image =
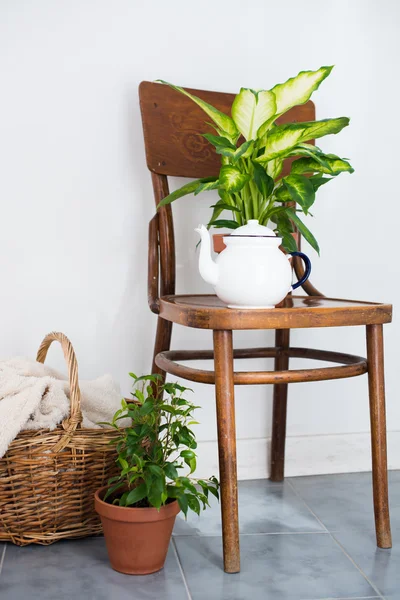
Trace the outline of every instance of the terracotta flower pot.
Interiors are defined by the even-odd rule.
[[[159,511],[155,508],[138,508],[122,507],[106,503],[102,499],[108,486],[98,489],[95,495],[95,510],[100,516],[111,566],[115,570],[126,574],[137,575],[149,574],[161,570],[164,565],[176,516],[180,511],[178,502],[174,501],[162,507]]]

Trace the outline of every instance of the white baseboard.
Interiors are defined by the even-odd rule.
[[[370,437],[369,433],[345,434],[288,437],[286,443],[286,457],[285,476],[293,476],[325,474],[370,471],[371,467]],[[259,439],[242,439],[237,441],[238,471],[238,478],[242,480],[249,479],[267,478],[269,474],[270,439],[263,438]],[[204,441],[198,443],[198,469],[196,473],[197,477],[207,477],[213,474],[218,474],[218,460],[217,443],[213,441]],[[388,432],[388,463],[389,469],[400,469],[400,431]]]

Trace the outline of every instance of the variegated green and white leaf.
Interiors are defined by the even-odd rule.
[[[250,89],[242,88],[240,92],[236,97],[232,105],[232,117],[238,129],[246,140],[255,139],[258,131],[261,126],[275,115],[276,109],[276,102],[274,94],[269,91],[260,91],[256,92]]]
[[[275,200],[279,202],[288,202],[292,201],[292,198],[287,187],[284,184],[283,180],[281,180],[280,184],[275,188],[274,195]]]
[[[349,124],[349,119],[346,117],[330,119],[309,122],[285,124],[275,127],[269,134],[264,153],[256,159],[257,162],[264,163],[274,158],[286,155],[298,144],[304,142],[330,134],[336,134]]]
[[[254,148],[255,143],[254,140],[245,141],[236,151],[232,159],[236,162],[239,158],[243,158],[244,159],[248,158],[252,155]]]
[[[324,165],[320,161],[314,160],[317,158],[300,158],[292,163],[291,173],[304,173],[317,172],[335,176],[342,172],[354,173],[354,170],[348,161],[328,155],[324,155]]]
[[[282,183],[289,193],[291,199],[300,205],[306,215],[309,209],[315,201],[315,190],[308,178],[301,175],[291,174],[283,179]]]
[[[316,71],[305,71],[301,72],[296,76],[285,81],[287,82],[274,86],[271,91],[275,94],[277,108],[276,110],[277,116],[282,114],[294,106],[303,104],[309,100],[312,94],[319,86],[322,81],[331,73],[333,66],[323,66]]]
[[[280,158],[276,158],[271,160],[267,162],[265,166],[267,174],[275,180],[278,177],[282,170],[283,166],[283,159]]]
[[[222,188],[229,192],[236,192],[241,190],[250,178],[250,175],[243,173],[237,168],[233,166],[226,165],[221,168],[219,176],[219,181]]]
[[[156,80],[159,82],[167,85],[188,97],[200,107],[212,120],[217,126],[221,130],[231,138],[236,140],[238,137],[238,130],[232,118],[218,110],[208,103],[194,95],[191,94],[184,89],[162,80]]]
[[[324,153],[320,149],[315,146],[311,144],[304,143],[296,146],[291,150],[288,156],[303,156],[310,157],[314,159],[322,165],[328,169],[330,168],[327,162],[324,158]]]

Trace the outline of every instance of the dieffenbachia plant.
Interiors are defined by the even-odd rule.
[[[227,228],[234,229],[244,224],[250,219],[257,219],[263,226],[272,220],[276,233],[283,238],[283,245],[289,252],[297,249],[292,233],[295,226],[315,250],[319,252],[318,242],[297,214],[302,211],[306,216],[315,200],[315,194],[320,186],[330,181],[341,172],[354,172],[348,161],[333,154],[326,154],[318,147],[308,142],[332,133],[336,134],[349,124],[348,117],[342,117],[309,122],[276,124],[276,120],[292,107],[306,103],[320,84],[331,72],[332,66],[324,66],[316,71],[305,71],[270,90],[254,90],[243,87],[233,102],[230,116],[221,112],[206,102],[183,89],[160,80],[189,98],[202,108],[211,121],[217,135],[205,133],[204,137],[215,147],[217,154],[221,154],[221,168],[218,176],[199,179],[186,184],[163,199],[159,206],[163,206],[191,193],[195,195],[208,190],[218,190],[219,200],[212,206],[213,212],[207,227]],[[292,162],[290,174],[282,178],[281,173],[284,160],[289,157],[298,157]],[[232,211],[232,219],[219,219],[222,211]]]

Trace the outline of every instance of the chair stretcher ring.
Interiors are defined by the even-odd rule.
[[[337,363],[341,366],[306,369],[275,371],[234,371],[234,385],[259,384],[294,383],[298,382],[319,381],[348,378],[362,375],[368,371],[367,360],[363,357],[337,352],[313,349],[292,347],[287,349],[278,347],[239,349],[233,351],[234,359],[257,358],[273,358],[279,355]],[[159,353],[156,357],[155,361],[158,367],[170,374],[192,381],[210,384],[215,384],[215,375],[214,371],[190,368],[175,361],[205,360],[214,359],[214,354],[212,350],[189,351],[185,350],[173,350]]]

